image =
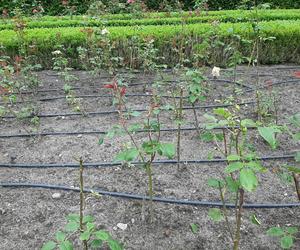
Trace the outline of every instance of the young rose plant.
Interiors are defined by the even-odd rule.
[[[209,216],[215,221],[225,220],[226,229],[231,238],[234,250],[240,249],[239,247],[241,236],[241,229],[243,213],[244,198],[247,192],[251,192],[255,191],[258,185],[257,172],[264,172],[266,170],[261,164],[254,152],[248,152],[246,145],[246,141],[249,127],[257,127],[256,123],[250,119],[241,119],[238,113],[240,107],[236,106],[236,110],[230,111],[224,108],[219,108],[214,110],[214,115],[205,115],[205,117],[208,121],[206,124],[206,128],[218,151],[220,153],[225,157],[227,166],[224,171],[220,171],[221,179],[210,179],[208,183],[211,187],[218,189],[223,206],[222,209],[218,209],[214,208],[209,210]],[[229,220],[229,214],[226,205],[226,192],[229,192],[231,199],[233,199],[236,205],[235,214],[235,220],[234,227]],[[217,128],[221,129],[223,133],[221,134],[212,131]],[[250,221],[256,221],[256,224],[259,224],[255,218]],[[222,146],[219,141],[224,141]]]
[[[119,117],[119,124],[115,126],[107,132],[105,136],[100,138],[99,144],[103,144],[104,138],[112,138],[116,136],[122,136],[127,135],[130,140],[130,144],[125,145],[125,148],[115,157],[115,161],[123,162],[125,164],[129,164],[142,165],[146,172],[148,179],[148,192],[150,203],[150,219],[153,220],[153,197],[154,193],[153,188],[153,163],[157,156],[157,155],[164,156],[170,159],[174,157],[176,152],[175,147],[172,143],[165,143],[161,141],[161,125],[159,117],[161,110],[159,103],[151,102],[144,120],[140,122],[129,124],[128,117],[135,117],[141,116],[141,113],[137,112],[129,112],[129,116],[124,112],[126,110],[125,97],[126,88],[118,85],[118,81],[114,80],[113,84],[105,85],[104,87],[112,90],[114,102],[117,106]],[[143,132],[147,134],[146,140],[140,141],[135,138],[136,132]],[[138,158],[139,162],[134,163]]]

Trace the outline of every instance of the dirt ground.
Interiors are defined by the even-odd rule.
[[[120,150],[130,139],[125,136],[105,141],[103,145],[98,145],[99,134],[87,135],[82,131],[106,131],[118,123],[118,117],[116,113],[104,115],[72,116],[63,115],[69,113],[76,113],[66,102],[62,88],[65,82],[53,71],[38,72],[41,83],[39,90],[52,89],[59,89],[59,91],[41,91],[35,94],[24,94],[24,99],[32,102],[39,114],[61,114],[57,117],[40,117],[40,123],[37,127],[18,119],[4,118],[0,121],[0,163],[39,163],[66,163],[75,162],[74,158],[82,157],[85,162],[111,162]],[[92,197],[87,200],[85,213],[93,215],[99,228],[107,230],[124,245],[125,249],[140,250],[231,249],[231,244],[229,236],[223,222],[213,223],[208,216],[208,208],[202,207],[154,203],[155,214],[153,223],[148,222],[147,203],[141,201],[127,200],[105,196],[98,198]],[[53,239],[56,231],[64,227],[67,214],[79,212],[79,193],[40,189],[16,188],[0,188],[0,230],[1,250],[22,249],[40,249],[44,242]],[[177,165],[159,165],[154,167],[154,191],[156,196],[181,199],[209,201],[219,201],[218,192],[207,185],[207,179],[220,176],[220,168],[224,168],[224,164],[187,164],[185,169],[178,170]],[[273,250],[280,249],[278,239],[266,235],[267,229],[273,226],[300,226],[300,207],[291,209],[245,209],[242,227],[241,249]],[[272,86],[278,97],[278,124],[286,124],[290,116],[300,112],[300,80],[293,76],[294,72],[300,70],[300,66],[291,65],[261,66],[258,71],[260,85],[285,81],[288,83]],[[144,195],[147,191],[147,177],[145,171],[138,167],[102,167],[85,169],[84,178],[86,188],[139,194]],[[260,185],[254,193],[246,193],[246,203],[297,203],[297,197],[292,183],[284,182],[278,173],[278,169],[285,164],[292,163],[287,160],[263,162],[269,171],[258,175]],[[78,169],[58,168],[30,168],[0,167],[0,182],[44,183],[78,187]],[[210,153],[215,151],[213,143],[204,142],[198,139],[196,131],[183,131],[182,135],[181,160],[207,159]],[[299,150],[300,146],[284,134],[278,136],[279,145],[275,152],[271,150],[258,135],[256,131],[251,131],[247,142],[250,148],[255,148],[258,156],[289,155]],[[77,71],[72,73],[79,77],[71,86],[81,88],[75,90],[76,96],[109,94],[109,90],[103,88],[103,84],[113,80],[104,72],[95,78],[89,72]],[[215,104],[228,97],[238,85],[221,80],[232,80],[233,76],[229,70],[222,70],[220,80],[208,80],[209,89],[208,99],[198,105]],[[239,103],[254,100],[255,91],[245,92],[250,88],[254,88],[257,72],[242,65],[237,72],[237,80],[244,85],[237,96]],[[128,86],[127,94],[151,93],[151,84],[133,85],[141,82],[150,83],[157,81],[158,77],[151,75],[121,73]],[[90,97],[80,99],[82,111],[87,112],[114,110],[110,97]],[[79,132],[74,135],[1,138],[1,135],[25,134],[29,132]],[[150,102],[150,97],[127,97],[128,107],[135,109],[147,108]],[[164,112],[161,116],[162,128],[176,128],[171,112]],[[242,115],[255,120],[254,105],[241,106]],[[185,127],[194,126],[193,110],[184,110]],[[176,132],[162,132],[162,141],[176,143]],[[212,112],[211,108],[196,110],[201,125],[205,121],[203,114]],[[256,214],[261,223],[260,227],[252,224],[249,219],[252,214]],[[189,227],[191,223],[199,224],[199,231],[194,235]],[[134,136],[139,143],[145,139],[145,134],[139,133]],[[116,229],[117,222],[129,225],[126,230]],[[164,76],[169,82],[179,78],[169,73]],[[63,97],[57,100],[39,101],[49,97]],[[164,104],[172,103],[172,98],[162,98]],[[18,104],[11,108],[19,110],[24,104]],[[133,123],[144,118],[133,118],[128,122]],[[51,196],[55,193],[60,193],[61,197],[56,199]],[[233,223],[234,215],[231,210],[229,220]],[[300,249],[299,239],[293,249]],[[171,82],[165,89],[172,89]],[[74,249],[81,249],[80,244]],[[206,75],[211,78],[207,69]],[[184,106],[190,105],[185,101]]]

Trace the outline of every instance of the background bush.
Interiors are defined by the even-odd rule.
[[[17,7],[22,9],[26,15],[31,14],[33,9],[40,5],[42,5],[47,15],[61,15],[66,14],[67,10],[62,4],[62,0],[0,0],[0,12],[6,9],[13,15],[13,9]],[[210,9],[214,10],[223,9],[234,9],[238,8],[245,3],[248,7],[254,4],[254,0],[208,0],[208,4]],[[158,10],[163,5],[173,9],[178,7],[177,2],[181,2],[182,6],[186,9],[192,9],[194,5],[194,0],[183,0],[179,1],[169,0],[144,0],[149,9]],[[256,0],[258,4],[268,3],[274,8],[300,8],[300,0]],[[69,6],[75,6],[75,14],[85,14],[89,7],[96,0],[67,0]],[[115,2],[126,3],[126,0],[112,0]],[[101,1],[105,4],[113,1],[106,0]]]

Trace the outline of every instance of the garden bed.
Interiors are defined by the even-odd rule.
[[[63,82],[54,71],[43,71],[38,74],[43,85],[40,89],[55,89],[60,91],[46,91],[31,95],[24,94],[24,99],[34,102],[39,114],[61,114],[56,117],[41,117],[38,128],[15,119],[3,118],[0,124],[1,131],[0,140],[0,163],[11,163],[12,167],[1,167],[0,182],[39,183],[78,187],[78,168],[42,168],[45,163],[75,163],[74,158],[82,157],[85,162],[112,162],[115,156],[129,139],[125,136],[110,140],[105,140],[103,145],[98,145],[100,134],[84,134],[88,131],[106,131],[119,122],[117,113],[102,115],[80,115],[68,116],[63,114],[75,113],[63,97]],[[94,215],[98,226],[108,231],[124,245],[126,249],[177,249],[230,249],[230,241],[223,223],[213,223],[208,216],[208,207],[154,203],[154,220],[151,224],[148,219],[148,201],[128,200],[106,196],[98,198],[91,196],[86,205],[86,213]],[[66,215],[79,212],[79,193],[55,190],[20,188],[0,188],[0,208],[2,248],[6,250],[13,249],[40,249],[43,243],[53,238],[56,231],[62,228],[66,221]],[[180,168],[175,164],[157,164],[153,169],[155,196],[185,200],[219,201],[218,192],[207,185],[208,178],[220,177],[220,169],[226,166],[222,163],[190,164],[182,163]],[[300,226],[300,207],[281,209],[245,209],[242,230],[241,249],[280,249],[278,240],[266,235],[267,229],[273,226]],[[115,192],[131,193],[144,195],[147,191],[147,177],[145,171],[137,166],[120,166],[86,168],[84,175],[85,187]],[[294,71],[299,70],[299,66],[282,66],[259,67],[260,81],[263,87],[266,81],[285,82],[272,87],[279,94],[279,124],[284,124],[291,115],[300,112],[299,98],[300,94],[299,82],[293,75]],[[264,165],[269,170],[258,175],[260,184],[257,190],[251,193],[246,192],[245,204],[263,203],[270,204],[297,203],[297,197],[293,185],[283,182],[278,174],[279,167],[292,161],[288,159],[264,161]],[[108,95],[104,97],[81,98],[82,112],[114,110],[108,90],[103,88],[104,84],[113,80],[105,72],[95,79],[88,72],[76,71],[78,80],[72,84],[78,96],[93,95]],[[211,151],[215,151],[213,143],[200,141],[195,130],[182,132],[181,160],[208,159]],[[248,140],[259,156],[284,156],[292,154],[299,150],[299,144],[292,142],[286,135],[279,135],[280,144],[276,151],[272,151],[256,133],[251,131]],[[232,93],[237,84],[231,83],[232,79],[228,71],[223,70],[220,79],[209,80],[210,92],[207,100],[200,105],[218,104],[217,99],[223,99]],[[151,94],[151,86],[147,84],[158,78],[138,73],[130,77],[124,73],[124,79],[128,79],[127,94]],[[238,77],[246,87],[241,85],[241,91],[246,92],[238,97],[240,102],[254,101],[255,94],[253,90],[255,70],[242,66],[237,71]],[[43,132],[77,132],[73,135],[2,138],[4,136]],[[146,109],[151,97],[128,97],[128,106],[134,109]],[[161,119],[164,128],[177,128],[170,112],[162,112]],[[254,104],[240,106],[244,117],[255,119]],[[176,143],[176,131],[162,132],[162,141]],[[192,110],[184,110],[185,128],[194,126]],[[203,113],[212,113],[212,108],[198,108],[197,112],[200,124],[204,123]],[[34,164],[41,165],[34,168],[14,168],[15,163]],[[260,227],[251,223],[249,217],[255,213],[261,223]],[[191,222],[199,225],[199,231],[193,235],[190,226]],[[116,229],[117,222],[128,224],[127,230]],[[136,137],[138,142],[144,141],[145,133],[138,133]],[[39,101],[39,99],[61,96],[61,99]],[[53,193],[60,193],[61,197],[57,199],[52,198]],[[172,98],[162,98],[165,104],[170,103]],[[167,78],[171,81],[177,79],[169,73]],[[300,248],[300,242],[296,241],[294,249]],[[234,214],[230,212],[229,221],[234,220]],[[129,122],[135,122],[142,118],[132,118]],[[23,104],[17,104],[14,109],[20,108]],[[142,82],[146,84],[129,87]],[[223,157],[216,154],[216,159]],[[188,102],[183,104],[188,108]]]

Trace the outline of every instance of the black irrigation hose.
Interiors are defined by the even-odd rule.
[[[266,89],[271,87],[271,88],[275,86],[284,84],[293,83],[300,83],[300,79],[295,79],[297,80],[288,80],[280,82],[278,82],[270,84],[270,86],[262,86],[256,89],[255,88],[246,90],[243,92],[246,93],[253,92],[257,90]]]
[[[79,168],[79,163],[49,163],[45,164],[33,163],[0,163],[0,168],[25,168],[30,169],[37,168],[41,169],[48,168]],[[153,165],[169,165],[181,163],[182,164],[202,164],[221,163],[225,163],[228,161],[225,159],[220,159],[216,159],[208,160],[210,159],[187,160],[182,160],[178,162],[177,160],[158,160],[153,162]],[[124,165],[120,162],[93,162],[91,163],[86,163],[84,164],[86,168],[110,167],[111,167]],[[293,154],[284,155],[268,156],[258,157],[257,160],[265,161],[276,160],[290,160],[294,159],[295,155]],[[143,162],[132,162],[133,165],[143,165]]]
[[[224,79],[219,79],[209,78],[208,80],[212,81],[230,83],[234,83],[240,85],[241,85],[247,88],[252,89],[252,87],[248,86],[248,85],[237,82],[234,82],[230,80]],[[99,89],[103,88],[103,85],[111,83],[109,82],[104,82],[106,83],[101,83],[101,86],[97,86],[79,87],[72,87],[71,90],[79,90],[84,89],[99,88]],[[148,81],[144,81],[146,82],[133,83],[129,83],[128,86],[128,87],[132,87],[145,85],[149,85],[152,84]],[[65,91],[63,90],[65,89],[43,89],[41,90],[37,90],[38,93],[53,92]],[[175,80],[156,80],[159,82],[179,82],[181,81]],[[22,91],[21,94],[30,94],[34,93],[34,91]],[[14,94],[18,94],[16,93],[11,93]]]
[[[151,198],[155,202],[165,203],[179,205],[201,206],[206,207],[223,207],[223,202],[204,201],[196,200],[180,199],[176,199],[160,197],[155,197]],[[58,185],[44,184],[22,183],[11,183],[0,183],[0,187],[5,188],[38,188],[54,190],[69,191],[80,192],[79,188],[70,187]],[[132,194],[120,192],[113,192],[97,189],[92,189],[84,188],[84,192],[89,193],[97,193],[101,195],[133,200],[142,200],[140,201],[150,200],[151,197],[137,194]],[[247,203],[243,205],[244,208],[253,209],[271,209],[288,208],[299,207],[300,203],[283,203],[279,204],[263,203]],[[226,203],[225,206],[228,208],[236,208],[235,204]]]
[[[103,115],[116,114],[120,111],[116,110],[111,110],[113,111],[102,111],[90,112],[82,113],[76,112],[78,113],[69,113],[49,114],[41,114],[33,115],[25,118],[32,118],[36,116],[40,118],[61,117],[80,116],[90,116]],[[241,105],[239,106],[246,105],[250,105],[255,103],[255,101],[247,101],[249,102],[245,102],[236,104],[219,104],[201,105],[193,107],[191,106],[187,106],[183,107],[183,110],[200,109],[207,109],[223,107],[229,107],[235,105]],[[14,119],[17,117],[15,116],[4,116],[0,118],[7,119]],[[149,111],[146,109],[136,109],[138,110],[133,110],[131,111],[144,112]]]
[[[75,131],[73,132],[51,132],[31,133],[10,134],[0,134],[0,139],[19,138],[35,137],[42,136],[63,136],[84,135],[96,135],[105,134],[108,132],[106,131]],[[159,130],[161,131],[159,132],[175,132],[179,130],[176,128],[163,128]],[[199,130],[195,127],[185,127],[180,129],[180,131],[192,131]],[[138,130],[134,132],[137,133],[144,133],[150,131],[148,130]],[[213,129],[217,130],[224,129],[228,127],[216,127]],[[257,127],[246,127],[249,129],[254,129]],[[200,127],[199,129],[205,129],[204,127]],[[149,130],[154,132],[156,132],[153,130]],[[237,127],[234,128],[238,128],[238,125]]]
[[[74,97],[77,98],[86,99],[89,98],[112,98],[112,95],[108,95],[110,94],[106,95],[78,95]],[[66,96],[58,96],[54,97],[44,98],[39,99],[39,101],[50,101],[55,100],[66,99]],[[124,96],[129,97],[151,97],[154,95],[150,94],[142,94],[136,93],[138,94],[127,94]],[[182,97],[177,96],[173,97],[174,96],[165,95],[163,95],[159,97],[166,98],[174,98],[178,99]],[[185,96],[182,98],[186,99],[190,97]]]

